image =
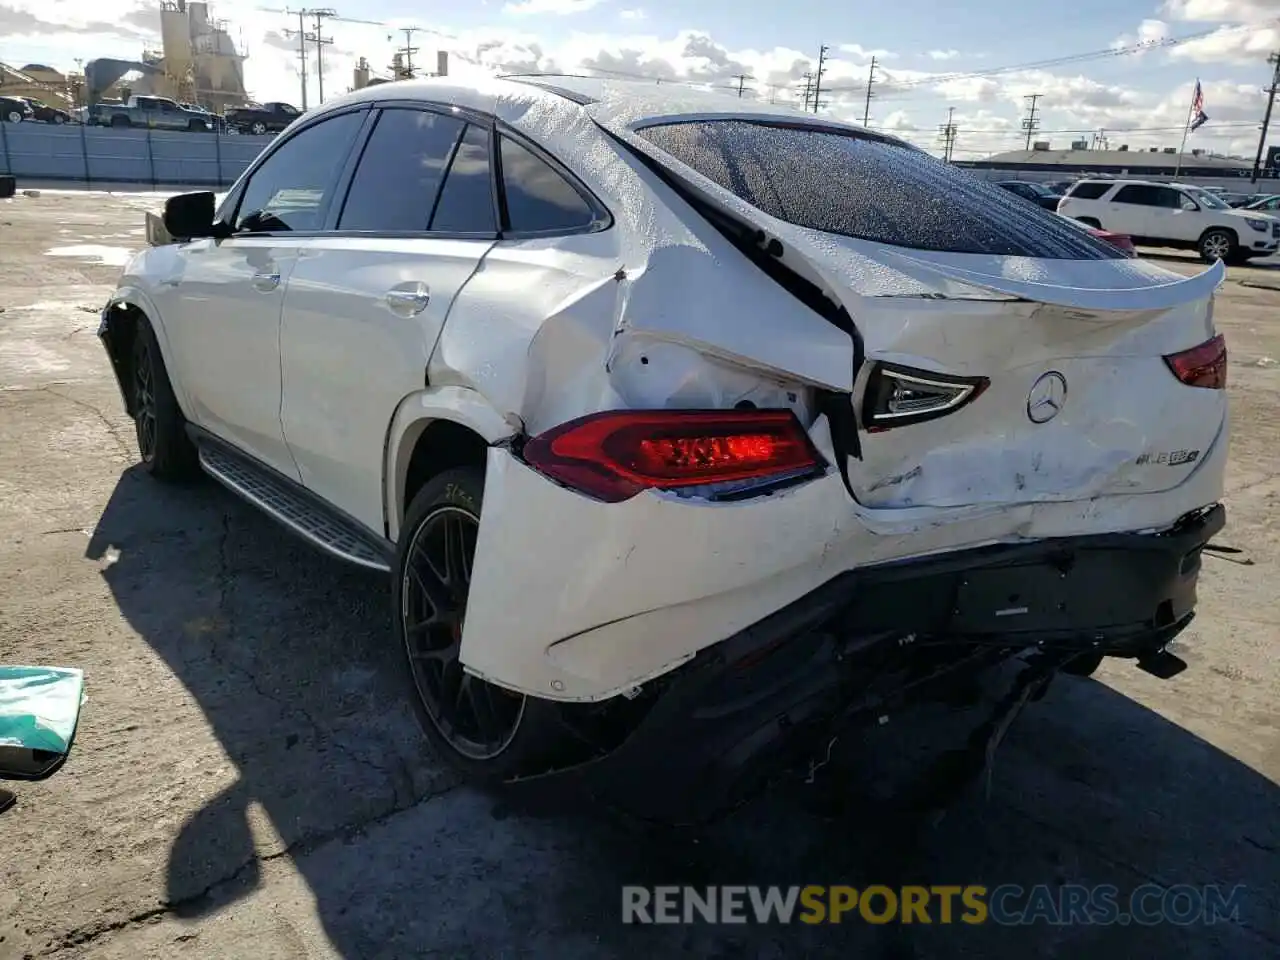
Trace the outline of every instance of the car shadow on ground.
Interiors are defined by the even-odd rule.
[[[990,795],[967,793],[935,825],[895,816],[894,787],[922,750],[965,726],[954,714],[921,715],[915,723],[892,720],[836,752],[819,788],[788,783],[708,830],[690,833],[629,826],[573,806],[536,812],[457,785],[429,756],[403,699],[398,660],[391,646],[386,578],[364,574],[324,557],[210,482],[167,488],[131,469],[123,474],[90,540],[89,557],[119,551],[102,572],[123,616],[189,690],[239,777],[188,820],[168,854],[167,906],[178,918],[202,918],[253,896],[269,870],[289,864],[306,883],[327,936],[343,957],[404,956],[708,957],[858,956],[873,957],[1083,955],[1212,957],[1270,954],[1280,945],[1276,877],[1280,788],[1228,756],[1097,682],[1064,678],[1013,727],[997,759]],[[619,922],[623,884],[1049,884],[1115,884],[1123,894],[1141,883],[1242,886],[1238,924],[1150,926],[943,924],[878,926],[850,916],[838,925],[628,926]],[[254,811],[264,813],[285,850],[254,850]]]

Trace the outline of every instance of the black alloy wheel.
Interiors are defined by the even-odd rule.
[[[133,368],[135,416],[135,426],[140,456],[144,463],[149,463],[154,459],[156,452],[158,428],[157,407],[154,384],[155,373],[150,344],[147,337],[139,336],[135,338],[135,351]]]
[[[464,672],[460,659],[462,631],[479,526],[478,516],[458,504],[437,504],[413,532],[403,569],[400,614],[413,683],[427,717],[445,742],[461,756],[473,761],[491,761],[506,751],[519,731],[527,698]]]

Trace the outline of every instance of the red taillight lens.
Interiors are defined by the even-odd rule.
[[[1178,380],[1187,385],[1212,389],[1225,389],[1227,382],[1228,355],[1224,336],[1220,334],[1190,349],[1163,357],[1165,362]]]
[[[527,441],[523,453],[526,462],[541,473],[579,491],[608,502],[620,502],[646,489],[669,489],[728,484],[734,490],[822,472],[826,465],[794,414],[787,410],[663,410],[659,411],[613,411],[590,415],[565,423]]]

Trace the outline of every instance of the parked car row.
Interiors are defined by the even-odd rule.
[[[287,103],[275,102],[228,108],[222,116],[199,105],[156,96],[134,96],[122,102],[103,101],[86,109],[85,122],[92,125],[120,128],[137,128],[199,132],[215,131],[220,133],[261,135],[281,131],[301,115],[301,111]]]
[[[1231,195],[1222,190],[1181,183],[1094,176],[1068,183],[1060,194],[1063,184],[1025,181],[998,181],[997,186],[1038,206],[1072,219],[1134,255],[1136,245],[1195,250],[1206,262],[1242,263],[1254,258],[1274,255],[1280,247],[1280,195]]]
[[[1280,248],[1280,219],[1262,211],[1232,208],[1216,194],[1196,186],[1127,179],[1095,178],[1078,181],[1058,203],[1057,212],[1090,227],[1126,233],[1139,245],[1195,250],[1207,262],[1244,263],[1253,258],[1271,256]]]

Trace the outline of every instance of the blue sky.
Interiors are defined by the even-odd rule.
[[[325,84],[329,95],[349,88],[356,56],[365,56],[382,73],[402,36],[386,39],[396,26],[413,25],[437,31],[415,35],[419,62],[429,62],[438,47],[451,52],[451,73],[528,70],[628,74],[728,88],[738,73],[750,73],[749,94],[797,103],[802,73],[814,70],[819,45],[830,46],[824,111],[860,120],[871,55],[879,64],[869,123],[936,149],[938,127],[955,108],[956,157],[980,156],[1024,145],[1020,124],[1028,94],[1039,93],[1039,138],[1061,147],[1104,131],[1109,146],[1177,146],[1195,78],[1202,80],[1210,122],[1191,136],[1189,146],[1252,155],[1270,73],[1265,56],[1280,45],[1280,0],[1080,0],[1056,9],[1020,0],[976,0],[965,5],[909,0],[880,4],[835,5],[816,1],[706,0],[694,5],[667,0],[482,0],[467,4],[424,4],[392,0],[367,0],[359,6],[337,6],[347,16],[385,22],[384,27],[330,21]],[[157,3],[135,0],[0,0],[0,60],[15,66],[34,61],[74,70],[76,57],[135,56],[158,34]],[[281,34],[297,20],[263,10],[279,0],[213,2],[213,13],[234,23],[233,35],[248,47],[246,74],[254,97],[300,102],[295,42]]]

